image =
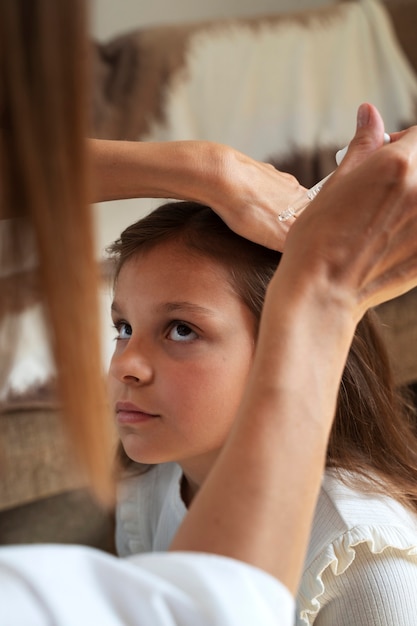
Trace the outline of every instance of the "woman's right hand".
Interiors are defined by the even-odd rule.
[[[311,281],[315,276],[319,278],[329,298],[342,298],[357,322],[367,309],[402,294],[417,285],[417,126],[391,136],[392,144],[383,146],[383,122],[374,106],[363,104],[358,111],[358,127],[344,161],[317,197],[293,225],[288,235],[280,270],[284,271],[288,266],[296,284],[305,284],[302,280]]]

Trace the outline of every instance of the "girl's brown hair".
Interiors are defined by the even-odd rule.
[[[0,319],[3,335],[10,320],[17,326],[14,314],[25,306],[28,296],[25,290],[26,262],[32,258],[39,297],[43,301],[58,373],[58,386],[64,418],[81,458],[99,493],[104,497],[110,493],[109,470],[110,436],[106,418],[107,406],[101,361],[98,316],[97,268],[94,257],[92,216],[88,207],[87,118],[88,112],[87,37],[85,6],[84,0],[1,0],[0,12],[0,216],[3,220],[0,266],[4,288],[0,308]],[[8,371],[6,354],[1,355],[0,382],[4,383]],[[14,349],[8,336],[9,353]]]
[[[414,410],[395,386],[388,356],[379,332],[376,314],[370,310],[358,324],[342,378],[335,419],[327,451],[327,466],[340,474],[341,478],[356,483],[360,488],[389,494],[417,511],[417,436]],[[224,264],[230,273],[230,283],[259,322],[267,286],[273,275],[281,258],[280,254],[246,240],[232,232],[211,209],[192,202],[175,202],[164,205],[126,229],[121,236],[108,250],[115,261],[115,281],[121,268],[128,259],[165,241],[174,239],[189,248],[190,252],[201,254]],[[146,467],[130,461],[119,444],[118,459],[122,467],[131,471],[145,471]],[[314,354],[305,357],[314,359]]]

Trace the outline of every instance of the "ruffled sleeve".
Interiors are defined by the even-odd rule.
[[[321,626],[341,626],[347,624],[356,624],[377,626],[411,624],[417,615],[417,543],[416,536],[400,528],[377,529],[370,527],[354,528],[328,546],[304,574],[298,601],[299,605],[299,624],[312,625],[320,612],[319,622]],[[412,613],[407,606],[411,600],[415,605]],[[390,589],[390,594],[380,594],[388,585]],[[371,614],[366,615],[368,606],[375,606]],[[407,617],[401,620],[400,615],[407,608]],[[394,621],[387,620],[387,614],[394,614]],[[359,622],[353,619],[354,612],[358,612]],[[376,593],[382,596],[378,603]],[[389,597],[389,605],[385,603]]]
[[[360,624],[364,626],[397,626],[414,623],[417,615],[417,517],[390,498],[363,495],[332,478],[326,478],[318,503],[309,550],[297,600],[297,625],[343,626]],[[388,588],[389,592],[376,601],[382,590]],[[403,622],[400,616],[402,611],[406,612]],[[393,622],[388,616],[392,613],[394,617]],[[354,618],[355,611],[359,614]]]

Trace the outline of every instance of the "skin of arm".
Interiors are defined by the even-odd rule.
[[[290,230],[279,268],[268,289],[253,368],[235,425],[230,437],[210,475],[195,499],[172,544],[172,549],[213,552],[237,558],[257,566],[276,576],[294,593],[297,589],[324,465],[325,454],[343,368],[356,325],[366,309],[403,293],[417,283],[417,193],[416,189],[417,129],[413,128],[392,144],[378,150],[382,146],[383,124],[375,109],[368,104],[359,109],[357,134],[341,168]]]
[[[214,468],[196,497],[172,545],[172,549],[186,549],[218,552],[256,565],[274,575],[295,594],[298,584],[324,465],[327,442],[334,414],[339,383],[355,327],[353,319],[341,302],[328,300],[325,280],[319,290],[313,280],[302,289],[301,284],[295,292],[293,282],[277,272],[268,290],[253,369],[234,429]],[[206,531],[203,538],[199,530],[203,525]],[[286,307],[279,306],[285,300]]]
[[[140,197],[153,197],[193,200],[211,206],[234,231],[267,247],[282,250],[291,221],[284,223],[277,222],[277,216],[303,189],[293,176],[276,170],[272,165],[256,161],[226,145],[205,141],[137,142],[101,140],[89,139],[89,149],[95,183],[92,195],[93,202]]]

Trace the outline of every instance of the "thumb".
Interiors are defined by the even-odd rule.
[[[340,166],[345,172],[349,171],[363,161],[373,152],[379,148],[384,144],[384,123],[378,110],[373,105],[366,103],[362,103],[358,109],[357,116],[357,123],[355,135],[350,143],[345,157]]]

